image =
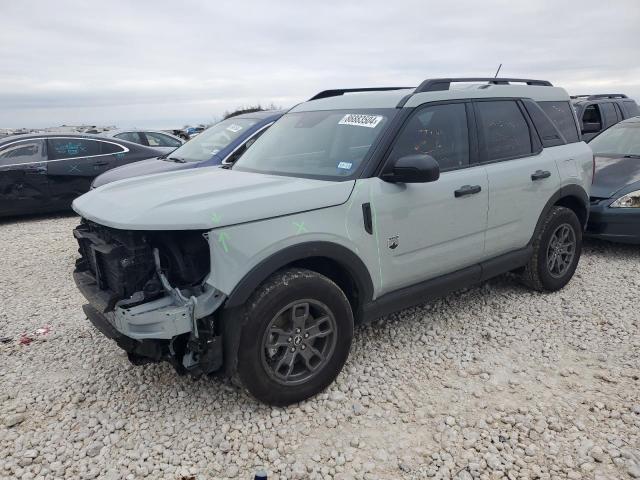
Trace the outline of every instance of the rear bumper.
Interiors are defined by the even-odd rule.
[[[590,237],[611,241],[623,243],[640,244],[640,209],[636,208],[610,208],[609,204],[614,200],[610,199],[602,200],[597,203],[592,203],[590,209],[589,221],[587,227],[586,235]]]

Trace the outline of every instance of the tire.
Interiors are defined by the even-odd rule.
[[[237,380],[252,395],[261,402],[277,406],[283,406],[302,401],[319,393],[332,383],[343,367],[349,354],[353,333],[353,313],[349,302],[343,291],[327,277],[306,269],[294,268],[277,272],[262,284],[247,302],[243,314],[244,325],[242,329],[238,354]]]
[[[582,248],[582,225],[574,212],[566,207],[554,206],[545,219],[540,230],[533,243],[533,253],[522,274],[523,283],[533,289],[539,291],[556,291],[564,287],[572,277],[578,264]],[[573,243],[573,255],[558,253],[571,250],[565,246]],[[567,233],[567,242],[557,241]]]

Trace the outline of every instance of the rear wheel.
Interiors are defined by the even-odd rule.
[[[549,213],[533,243],[533,254],[529,262],[525,267],[522,276],[523,282],[532,288],[541,291],[556,291],[565,286],[573,276],[581,254],[582,244],[582,227],[575,213],[566,207],[554,206]]]
[[[238,374],[241,384],[257,399],[272,405],[286,405],[306,399],[325,389],[337,376],[347,359],[353,334],[353,314],[348,300],[340,288],[328,278],[313,271],[302,269],[290,269],[275,274],[258,289],[247,303],[245,314],[246,322],[242,330],[238,360]]]

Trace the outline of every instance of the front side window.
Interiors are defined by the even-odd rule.
[[[572,143],[580,141],[580,139],[574,117],[574,113],[569,103],[560,101],[542,101],[538,103],[542,109],[552,121],[562,134],[567,142],[568,143]]]
[[[528,125],[516,102],[509,100],[476,102],[476,110],[478,117],[478,128],[481,135],[481,145],[484,151],[485,161],[496,161],[528,155],[532,153],[532,147],[529,129]]]
[[[623,156],[640,157],[640,122],[631,122],[627,123],[619,123],[603,132],[591,140],[589,144],[595,154],[603,156]]]
[[[222,121],[205,130],[194,138],[185,143],[170,154],[169,159],[173,159],[186,162],[197,162],[209,160],[220,151],[228,146],[239,137],[244,134],[247,130],[258,122],[258,120],[241,118],[232,118]]]
[[[94,156],[102,154],[99,141],[79,138],[51,138],[47,140],[48,149],[47,150],[49,159],[53,160]]]
[[[0,147],[0,166],[2,166],[40,162],[44,160],[44,141],[41,139],[33,139],[31,140],[25,140],[10,144],[4,147]]]
[[[390,157],[393,160],[412,154],[427,154],[431,156],[439,163],[441,171],[456,169],[469,165],[469,143],[466,110],[464,103],[428,106],[417,111],[409,120],[399,135]]]
[[[357,109],[353,110],[337,110],[288,113],[271,126],[238,160],[233,168],[242,171],[333,180],[353,177],[363,163],[365,158],[392,118],[397,113],[397,109]]]
[[[124,132],[119,134],[115,135],[115,139],[116,138],[128,141],[139,144],[144,144],[144,143],[138,132]]]
[[[145,132],[144,134],[146,137],[149,146],[154,147],[172,147],[176,148],[180,146],[181,142],[166,135],[161,134],[153,132]]]

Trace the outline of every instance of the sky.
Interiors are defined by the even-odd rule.
[[[225,111],[256,104],[273,104],[288,108],[324,89],[379,86],[415,86],[426,78],[461,76],[492,76],[502,62],[501,76],[545,79],[573,94],[624,93],[640,101],[640,0],[486,0],[478,1],[342,0],[302,1],[112,0],[99,2],[58,0],[0,0],[0,128],[41,127],[68,124],[113,125],[120,127],[179,128],[186,124],[212,123]]]

